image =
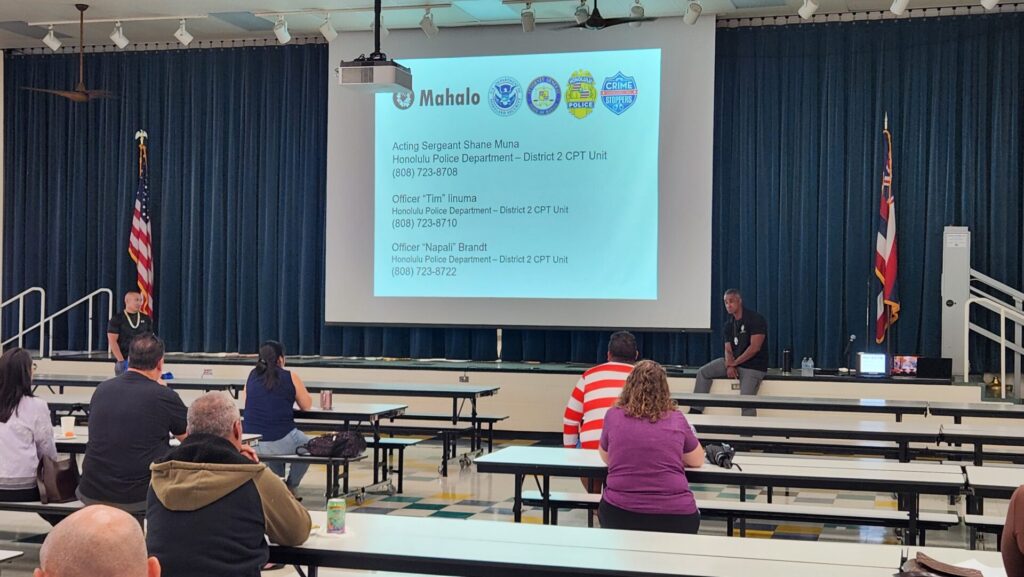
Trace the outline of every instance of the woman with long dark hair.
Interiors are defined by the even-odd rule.
[[[685,468],[700,468],[704,460],[704,452],[693,429],[671,399],[665,370],[657,362],[646,360],[636,364],[626,381],[616,405],[607,412],[600,441],[600,456],[608,466],[606,485],[599,508],[599,515],[602,527],[608,528],[683,533],[697,533],[700,523],[700,514],[685,475]]]
[[[41,457],[45,456],[53,459],[57,457],[54,435],[47,403],[32,394],[32,359],[30,354],[21,347],[7,350],[0,358],[0,501],[14,502],[37,501],[41,498],[36,483],[37,471]]]
[[[300,409],[307,410],[312,407],[312,399],[298,375],[285,369],[285,358],[283,346],[275,341],[266,341],[260,346],[257,364],[250,374],[245,387],[245,409],[243,425],[244,432],[259,434],[263,437],[255,447],[258,455],[294,455],[296,448],[307,443],[310,438],[296,428],[293,413],[293,405],[297,404]],[[268,462],[268,467],[283,479],[294,495],[309,465],[302,463],[290,463],[286,477],[285,462]]]

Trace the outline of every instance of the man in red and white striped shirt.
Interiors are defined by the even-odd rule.
[[[579,380],[573,390],[564,413],[563,428],[563,445],[568,448],[581,447],[585,449],[598,449],[605,414],[616,402],[627,378],[639,356],[635,338],[630,332],[620,331],[612,334],[609,340],[607,354],[607,362],[587,370]]]

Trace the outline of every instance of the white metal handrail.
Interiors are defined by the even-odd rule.
[[[1006,351],[1008,347],[1006,339],[1006,323],[1008,319],[1020,326],[1024,326],[1024,313],[996,300],[980,297],[969,297],[964,305],[965,323],[968,333],[972,330],[1000,344],[1000,372],[1001,398],[1006,399]],[[990,332],[970,323],[970,308],[972,304],[976,304],[1000,315],[1000,332],[997,338]],[[964,338],[964,381],[968,382],[969,364],[969,339]],[[1016,354],[1015,366],[1019,368],[1021,349],[1016,342],[1012,348]]]
[[[977,280],[1002,292],[1008,295],[1015,301],[1024,301],[1024,293],[1008,285],[975,270],[972,268],[970,272],[972,280]]]
[[[995,302],[1024,314],[1024,292],[1010,286],[978,271],[970,269],[970,283],[978,282],[986,288],[1003,294],[1010,298],[998,298],[974,286],[968,288],[972,294],[988,298]],[[1014,359],[1014,382],[1017,389],[1017,397],[1021,398],[1022,376],[1022,356],[1021,347],[1024,347],[1024,325],[1015,322],[1013,333],[1013,341],[1014,347],[1009,347],[1017,353]],[[969,336],[970,330],[974,329],[978,333],[986,336],[991,340],[995,340],[994,334],[979,327],[967,326],[965,336]]]
[[[113,311],[113,294],[111,290],[106,288],[102,288],[94,291],[61,309],[53,314],[45,318],[43,322],[49,322],[49,351],[52,356],[53,350],[53,322],[56,317],[66,313],[84,303],[88,303],[87,316],[87,349],[88,353],[92,353],[94,308],[93,301],[97,296],[106,295],[107,299],[108,311]]]
[[[24,340],[24,336],[37,328],[39,329],[39,356],[42,357],[44,353],[45,335],[44,321],[46,306],[46,295],[45,290],[40,287],[30,287],[7,300],[0,303],[0,314],[2,314],[2,309],[7,306],[16,302],[18,303],[18,312],[19,316],[18,327],[18,332],[14,335],[6,340],[0,342],[0,348],[4,347],[17,339],[18,347],[23,347]],[[39,318],[40,320],[34,325],[26,329],[24,326],[25,322],[25,299],[28,295],[36,292],[40,293]]]

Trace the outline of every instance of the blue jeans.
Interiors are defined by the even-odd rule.
[[[277,441],[265,441],[261,440],[254,446],[257,455],[295,455],[296,448],[305,444],[311,439],[298,429],[294,429]],[[309,465],[305,463],[287,463],[289,471],[286,477],[285,472],[286,462],[275,461],[267,463],[268,468],[280,477],[284,478],[287,486],[292,492],[296,490],[307,470]]]
[[[115,361],[115,376],[119,376],[126,372],[128,367],[128,358],[122,361]]]

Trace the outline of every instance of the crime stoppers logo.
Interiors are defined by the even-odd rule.
[[[592,74],[586,70],[581,69],[572,73],[567,83],[565,98],[567,108],[570,114],[578,119],[583,119],[593,112],[597,95]]]
[[[409,109],[413,104],[415,99],[412,91],[401,91],[393,93],[393,102],[396,108],[403,110]]]
[[[637,83],[633,77],[626,76],[620,71],[611,77],[605,78],[601,86],[600,96],[603,105],[616,115],[620,115],[627,110],[635,103],[638,93]]]
[[[520,108],[523,98],[523,93],[522,88],[518,81],[511,77],[507,76],[503,76],[494,81],[490,88],[488,100],[491,108],[494,113],[500,116],[509,116],[513,114]]]
[[[532,81],[528,87],[526,96],[527,104],[534,113],[540,115],[547,115],[556,110],[561,101],[561,89],[556,80],[548,76],[540,76]]]

